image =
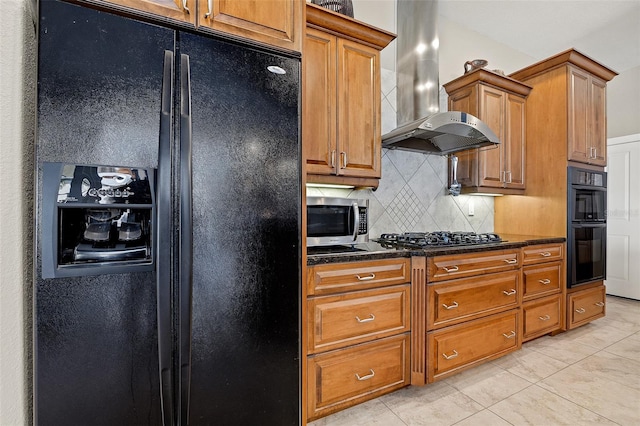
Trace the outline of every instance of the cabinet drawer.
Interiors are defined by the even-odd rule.
[[[561,294],[546,297],[528,302],[523,304],[523,340],[528,340],[555,331],[560,330],[562,326],[561,321]]]
[[[409,258],[405,258],[368,261],[316,265],[308,268],[307,279],[307,287],[308,295],[317,295],[365,289],[406,283],[410,282],[411,271]]]
[[[428,330],[454,324],[480,316],[514,308],[518,306],[520,294],[519,271],[506,272],[456,280],[427,285],[427,304],[428,308],[427,323]]]
[[[560,243],[555,243],[553,244],[537,245],[525,247],[522,249],[523,253],[523,265],[532,264],[552,261],[556,261],[564,259],[564,244]]]
[[[430,383],[482,362],[493,359],[518,349],[521,345],[521,337],[518,332],[519,328],[519,310],[513,310],[427,333],[427,346],[428,350],[427,365],[428,382]]]
[[[563,284],[563,273],[562,262],[555,262],[547,264],[523,267],[523,300],[546,295],[554,294],[560,292]]]
[[[410,352],[409,334],[404,334],[369,343],[310,357],[308,361],[307,402],[309,420],[328,414],[376,397],[408,385],[410,381],[409,362]]]
[[[568,329],[574,328],[596,319],[605,316],[605,285],[569,294],[568,295],[567,307],[568,313]]]
[[[427,268],[428,282],[434,282],[451,279],[491,273],[510,270],[517,270],[520,266],[520,250],[496,250],[457,255],[445,255],[432,257],[428,257],[427,262]]]
[[[309,339],[308,346],[309,354],[363,342],[369,340],[405,332],[410,330],[410,284],[387,288],[345,293],[340,295],[317,297],[308,300],[308,332]]]

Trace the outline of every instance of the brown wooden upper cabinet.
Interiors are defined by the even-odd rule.
[[[249,40],[287,50],[300,52],[302,43],[302,8],[305,0],[103,0],[108,3],[123,7],[127,10],[162,19],[166,18],[187,23],[197,27],[209,29],[243,39]]]
[[[156,17],[167,18],[171,20],[182,21],[196,26],[196,0],[102,0],[103,3],[116,5],[116,8],[120,9],[118,5],[130,11],[139,12],[144,15],[148,15]]]
[[[377,187],[381,172],[381,99],[380,76],[380,51],[394,39],[395,35],[312,4],[306,4],[307,26],[303,52],[303,144],[307,170],[307,181],[314,183],[337,183]]]
[[[567,70],[569,81],[569,101],[568,156],[570,160],[602,166],[606,166],[606,82],[574,66],[568,66]]]
[[[198,0],[198,25],[281,48],[300,52],[302,43],[302,9],[304,0]]]
[[[515,194],[521,193],[525,190],[526,136],[525,120],[526,116],[526,99],[532,87],[505,76],[484,69],[480,69],[464,75],[444,85],[449,96],[448,107],[449,111],[461,111],[469,113],[484,121],[493,131],[502,143],[496,148],[485,148],[468,150],[457,154],[459,159],[457,178],[462,185],[462,193],[492,193]]]
[[[509,76],[532,86],[537,97],[535,111],[530,111],[532,128],[538,130],[542,127],[550,128],[554,134],[566,141],[567,153],[566,161],[572,161],[606,167],[606,82],[610,81],[617,73],[575,50],[570,49],[512,74]],[[551,114],[558,115],[553,121],[539,122]],[[546,112],[539,111],[539,108],[546,108]]]

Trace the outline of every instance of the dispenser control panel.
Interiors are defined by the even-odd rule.
[[[153,268],[153,237],[155,206],[154,187],[154,170],[130,167],[45,163],[43,167],[43,214],[42,233],[43,278],[119,273],[149,270]]]

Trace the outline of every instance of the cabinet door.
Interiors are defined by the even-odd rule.
[[[307,28],[304,50],[303,65],[303,139],[304,155],[307,166],[307,173],[330,175],[335,173],[335,168],[337,152],[336,143],[336,37],[327,34],[312,28]]]
[[[505,92],[486,86],[480,85],[480,107],[478,118],[485,122],[498,137],[501,142],[498,148],[490,149],[482,149],[479,153],[479,185],[491,187],[503,187],[505,166],[504,163],[504,157],[505,151],[508,141],[505,137],[504,125],[505,123]]]
[[[337,95],[338,101],[338,175],[377,178],[381,177],[381,137],[380,108],[381,102],[379,66],[379,50],[345,39],[337,39],[338,55]]]
[[[457,181],[464,187],[478,186],[478,149],[472,149],[455,153],[459,160],[457,170]],[[448,108],[451,111],[463,111],[478,117],[477,92],[477,85],[456,91],[449,97]]]
[[[504,135],[504,144],[503,148],[504,156],[504,177],[505,187],[517,189],[525,189],[525,172],[526,156],[525,136],[526,132],[525,123],[525,98],[509,94],[505,98],[506,104],[506,113]]]
[[[195,26],[196,18],[196,0],[104,0],[104,2],[126,7],[126,8],[148,14],[159,16],[190,23]]]
[[[589,163],[604,166],[606,166],[606,143],[607,139],[606,128],[606,83],[592,76],[590,80],[591,81],[590,88],[590,129],[589,146],[591,157]]]
[[[567,302],[567,323],[568,329],[572,329],[594,320],[605,316],[605,285],[597,287],[575,292],[568,295]]]
[[[302,42],[301,34],[302,28],[302,0],[199,0],[199,13],[198,25],[205,26],[209,28],[289,50],[300,51]],[[195,4],[193,8],[195,14]]]
[[[589,156],[588,139],[590,114],[588,113],[589,103],[590,82],[588,74],[576,68],[570,67],[568,69],[569,86],[568,101],[569,102],[568,109],[569,124],[568,129],[568,154],[569,160],[584,162],[588,162]]]
[[[521,326],[519,309],[514,309],[509,311],[427,333],[427,366],[428,384],[444,378],[462,370],[519,349],[521,345],[522,337],[519,331]]]
[[[561,303],[562,299],[560,294],[543,298],[524,303],[522,307],[523,315],[523,341],[530,340],[536,337],[555,331],[560,330],[561,326]]]
[[[344,349],[325,353],[310,357],[307,366],[307,410],[308,420],[312,420],[377,397],[410,384],[410,337],[407,333]]]

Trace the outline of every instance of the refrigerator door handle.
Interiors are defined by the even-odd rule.
[[[191,368],[191,317],[193,274],[193,264],[192,197],[192,127],[191,104],[190,71],[189,55],[181,54],[180,63],[180,199],[180,280],[179,301],[180,317],[179,325],[180,341],[180,425],[187,425],[189,414],[189,399]]]
[[[162,87],[157,180],[157,222],[156,255],[157,306],[159,365],[163,425],[168,426],[174,424],[173,377],[172,354],[171,305],[171,218],[171,153],[174,68],[174,52],[166,50],[164,54],[164,63]]]

